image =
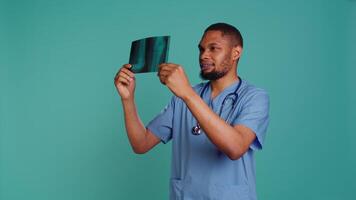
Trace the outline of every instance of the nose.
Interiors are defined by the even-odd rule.
[[[200,60],[205,60],[210,58],[210,55],[208,51],[206,50],[201,50],[200,53]]]

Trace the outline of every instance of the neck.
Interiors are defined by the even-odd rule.
[[[211,98],[215,98],[217,96],[226,88],[232,84],[239,79],[237,73],[235,73],[231,76],[225,76],[217,80],[215,80],[211,81]]]

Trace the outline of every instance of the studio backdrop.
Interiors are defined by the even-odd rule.
[[[239,75],[250,82],[267,90],[270,96],[270,122],[263,151],[256,152],[257,192],[260,200],[298,200],[302,199],[327,200],[352,199],[354,195],[356,172],[355,83],[356,27],[356,0],[318,0],[292,1],[276,0],[186,1],[103,0],[89,1],[57,0],[50,1],[40,0],[25,1],[15,0],[1,0],[0,8],[0,200],[67,200],[168,199],[171,144],[160,144],[147,154],[141,155],[134,154],[126,136],[121,102],[114,85],[113,78],[120,67],[129,61],[131,42],[146,37],[170,35],[168,61],[182,65],[186,72],[192,85],[199,83],[198,44],[205,28],[215,22],[227,22],[239,28],[244,38],[244,49],[238,68]],[[142,120],[146,124],[165,107],[172,94],[159,80],[155,73],[145,73],[136,75],[136,103]]]

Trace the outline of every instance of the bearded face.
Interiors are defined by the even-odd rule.
[[[229,36],[224,37],[220,31],[207,31],[204,35],[199,45],[199,49],[200,53],[199,60],[201,70],[200,73],[201,78],[207,80],[215,80],[219,79],[223,77],[232,69],[234,62],[232,55],[232,46],[228,37]]]

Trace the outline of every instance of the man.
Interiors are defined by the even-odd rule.
[[[269,97],[265,91],[255,87],[239,77],[237,73],[237,65],[243,49],[243,40],[239,31],[233,26],[223,23],[217,23],[208,27],[205,31],[199,45],[199,60],[201,71],[201,77],[210,81],[191,87],[182,66],[171,63],[164,63],[159,66],[158,76],[162,84],[166,85],[174,95],[166,108],[145,127],[138,116],[134,100],[135,79],[129,64],[124,65],[117,74],[115,78],[115,84],[122,101],[124,111],[125,123],[128,137],[134,152],[141,154],[147,152],[161,141],[165,144],[172,139],[172,160],[170,186],[170,199],[185,199],[204,200],[209,199],[230,200],[235,199],[256,200],[254,151],[262,148],[269,119],[268,115],[269,109]]]

